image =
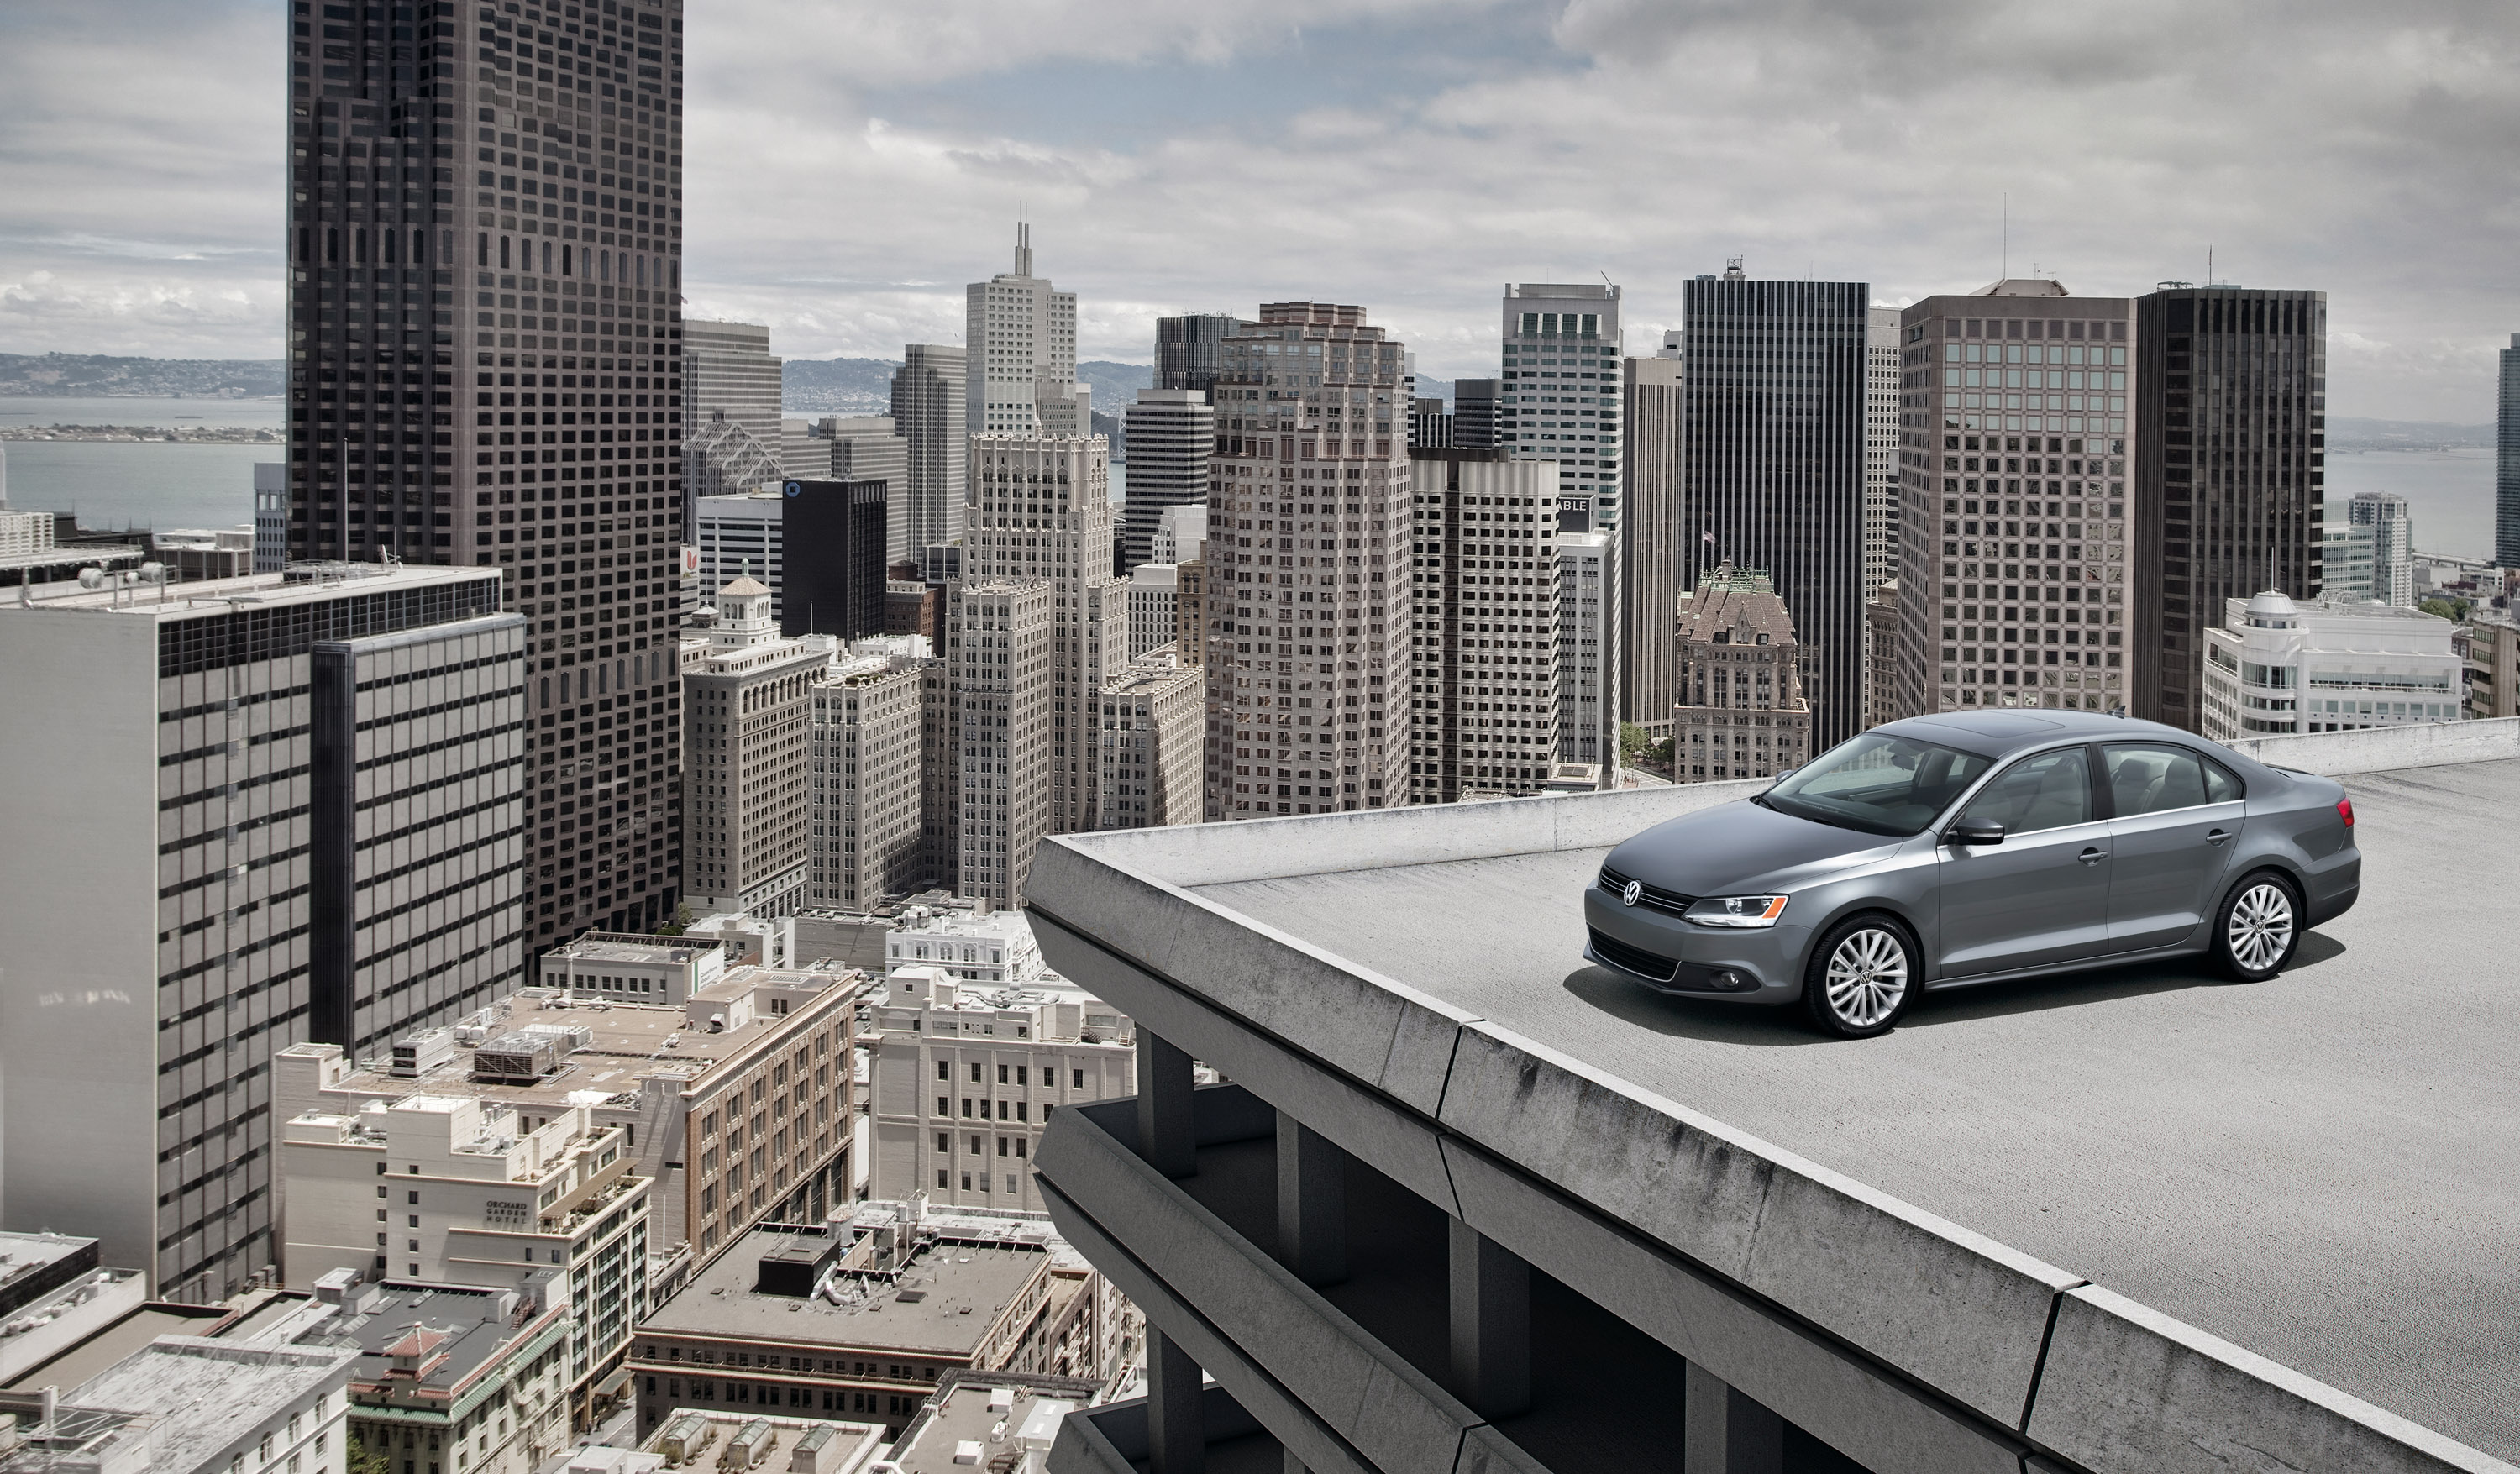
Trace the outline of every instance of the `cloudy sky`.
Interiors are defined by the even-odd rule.
[[[2333,412],[2477,423],[2493,417],[2493,353],[2520,324],[2518,8],[2490,0],[2251,3],[1765,0],[1283,0],[1262,7],[1163,0],[690,0],[686,281],[692,314],[768,321],[789,356],[896,356],[903,340],[960,340],[962,283],[1009,267],[1012,215],[1029,205],[1040,272],[1080,292],[1084,356],[1147,361],[1155,315],[1304,296],[1362,302],[1440,378],[1489,370],[1504,282],[1614,280],[1625,287],[1632,351],[1647,351],[1678,313],[1685,278],[1739,254],[1753,275],[1867,280],[1882,302],[1978,287],[1999,273],[2006,197],[2014,274],[2037,267],[2081,293],[2131,293],[2166,278],[2220,280],[2330,292]],[[0,9],[0,350],[269,358],[278,354],[283,10],[277,0],[12,0]]]

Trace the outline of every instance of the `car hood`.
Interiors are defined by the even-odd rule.
[[[1800,819],[1742,799],[1667,822],[1616,845],[1606,863],[1622,873],[1653,885],[1694,896],[1782,891],[1883,851],[1896,849],[1906,841]]]

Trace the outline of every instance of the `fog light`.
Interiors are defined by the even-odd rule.
[[[1715,987],[1724,991],[1740,991],[1752,986],[1751,980],[1734,969],[1718,969],[1713,975],[1712,981]]]

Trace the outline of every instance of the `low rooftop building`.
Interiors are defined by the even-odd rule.
[[[944,1379],[922,1412],[885,1456],[893,1474],[956,1474],[974,1469],[998,1470],[1003,1474],[1042,1474],[1065,1414],[1095,1401],[1103,1388],[1100,1382],[1055,1377],[1007,1378],[982,1374],[955,1373]]]
[[[354,1353],[333,1346],[249,1346],[204,1337],[163,1336],[72,1389],[0,1395],[0,1474],[229,1474],[232,1470],[296,1470],[298,1474],[344,1474],[343,1413]]]
[[[713,935],[701,938],[589,932],[541,956],[538,976],[542,985],[619,1002],[678,1005],[698,991],[723,978],[730,964],[729,950]]]
[[[296,1334],[297,1344],[349,1348],[357,1358],[349,1388],[351,1435],[365,1453],[385,1459],[397,1474],[404,1459],[475,1474],[534,1474],[567,1444],[572,1425],[568,1313],[555,1293],[565,1273],[544,1269],[514,1289],[402,1281],[338,1285],[330,1313]]]

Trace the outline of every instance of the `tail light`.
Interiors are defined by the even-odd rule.
[[[2341,798],[2335,806],[2341,820],[2346,827],[2351,828],[2355,826],[2355,814],[2350,798]]]

